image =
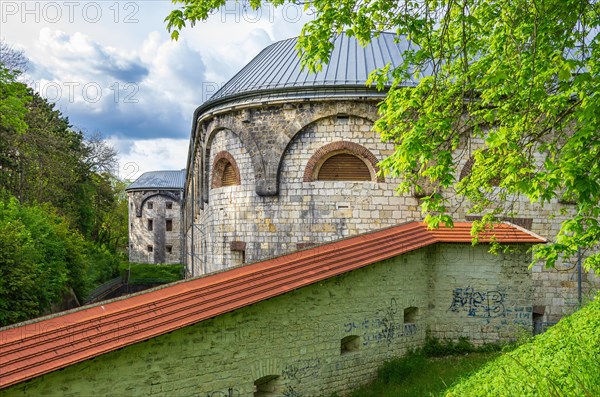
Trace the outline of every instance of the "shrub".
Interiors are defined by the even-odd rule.
[[[445,397],[467,396],[558,396],[600,396],[600,308],[600,294],[595,300],[579,311],[563,319],[543,334],[539,335],[510,352],[503,355],[489,364],[480,371],[449,389]]]
[[[131,284],[163,284],[173,282],[183,278],[183,270],[181,264],[134,264],[125,263],[121,265],[121,270],[125,272],[130,271],[128,283]]]

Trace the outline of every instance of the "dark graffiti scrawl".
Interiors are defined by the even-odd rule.
[[[345,334],[353,334],[360,335],[363,346],[367,346],[373,343],[385,343],[389,345],[397,338],[416,335],[418,328],[416,324],[412,323],[404,323],[400,308],[395,298],[391,298],[390,302],[386,307],[376,311],[376,316],[372,318],[368,318],[358,322],[353,321],[344,323],[343,327]]]
[[[308,359],[310,360],[305,360],[288,365],[283,369],[282,374],[283,379],[300,380],[317,376],[321,366],[320,359]]]
[[[466,311],[469,317],[505,317],[504,296],[501,292],[497,291],[478,292],[471,287],[465,288],[455,288],[453,292],[451,305],[449,310],[453,312],[461,312]]]

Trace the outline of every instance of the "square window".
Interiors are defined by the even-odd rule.
[[[152,245],[148,245],[147,247],[147,251],[149,252],[153,252],[153,247]]]
[[[165,205],[166,207],[166,209],[172,209],[172,205],[173,203],[169,201],[167,201]]]
[[[357,351],[360,349],[360,337],[356,335],[345,336],[341,341],[341,354],[344,354]]]
[[[170,254],[172,253],[172,245],[166,245],[165,248],[166,252]]]
[[[147,204],[147,208],[149,209],[153,209],[153,203],[152,201],[148,201]]]
[[[153,231],[153,221],[152,219],[148,219],[148,221],[147,225],[148,231]]]
[[[171,219],[167,219],[166,222],[166,231],[172,231],[173,227],[173,223]]]

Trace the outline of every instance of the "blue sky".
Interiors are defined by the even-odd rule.
[[[183,31],[178,42],[171,41],[163,20],[175,6],[168,0],[122,1],[14,1],[0,0],[0,37],[9,44],[24,51],[30,61],[29,72],[22,78],[42,95],[55,102],[74,126],[89,132],[99,131],[119,150],[120,176],[133,179],[146,171],[161,169],[179,169],[185,166],[193,110],[265,47],[273,42],[298,35],[303,23],[310,18],[299,6],[291,5],[277,9],[267,7],[257,12],[244,8],[240,3],[230,2],[206,22]]]

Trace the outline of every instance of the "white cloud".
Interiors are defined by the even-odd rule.
[[[188,147],[189,142],[188,139],[175,139],[163,138],[147,140],[137,140],[123,139],[116,137],[109,137],[107,141],[119,151],[119,176],[124,179],[133,180],[137,179],[144,172],[160,170],[176,170],[185,168],[186,166]]]
[[[295,36],[310,17],[304,13],[299,21],[298,14],[302,7],[290,4],[276,9],[268,5],[259,13],[241,8],[243,3],[228,2],[226,11],[215,13],[208,21],[183,30],[179,42],[170,41],[164,18],[177,6],[167,1],[141,1],[131,2],[78,2],[70,19],[67,3],[56,2],[62,13],[58,19],[48,13],[52,10],[42,2],[10,2],[10,10],[3,8],[1,36],[10,44],[23,49],[32,62],[28,78],[39,91],[49,97],[76,127],[90,131],[101,131],[120,150],[121,176],[161,169],[179,169],[185,167],[190,129],[194,110],[265,47],[275,41]],[[91,23],[91,14],[83,14],[86,7],[91,11],[101,6],[101,19]],[[26,14],[25,8],[39,7],[38,15]]]
[[[174,42],[161,36],[158,32],[151,32],[141,46],[140,51],[126,51],[103,45],[82,33],[70,34],[45,28],[40,31],[38,49],[31,57],[34,66],[29,76],[35,89],[50,100],[55,102],[77,127],[93,130],[100,130],[103,134],[142,138],[163,137],[183,137],[188,135],[193,110],[202,102],[201,90],[195,89],[204,79],[206,69],[201,54],[190,48],[185,40]]]

